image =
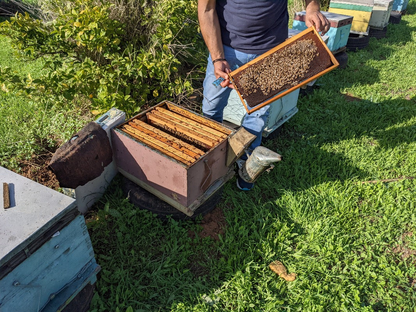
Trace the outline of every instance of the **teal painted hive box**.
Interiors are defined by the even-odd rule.
[[[88,285],[94,284],[99,267],[95,261],[93,249],[84,218],[79,213],[74,199],[57,192],[8,170],[0,167],[0,182],[9,184],[10,208],[6,209],[0,206],[0,311],[4,312],[59,311],[64,310],[75,296]],[[0,195],[4,196],[2,189]]]
[[[297,89],[281,98],[271,103],[265,129],[263,131],[262,136],[267,137],[274,131],[286,122],[298,112],[297,103],[300,89]],[[236,125],[241,126],[244,117],[246,113],[246,111],[236,91],[232,89],[226,108],[225,106],[223,119]]]
[[[335,52],[343,48],[347,45],[348,38],[350,33],[353,17],[351,16],[329,12],[321,11],[330,22],[330,29],[325,35],[329,37],[328,40],[327,45],[331,52]],[[305,22],[306,11],[296,12],[295,15],[292,26],[292,28],[301,31],[307,29]]]
[[[407,9],[407,7],[409,0],[394,0],[393,4],[392,11],[403,12]]]

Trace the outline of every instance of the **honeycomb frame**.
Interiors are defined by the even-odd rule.
[[[316,29],[312,26],[296,35],[286,40],[286,41],[251,61],[231,72],[229,75],[234,87],[248,114],[250,114],[280,98],[293,91],[325,74],[339,66],[338,62],[332,53],[323,41]],[[304,40],[309,40],[312,39],[317,48],[318,53],[314,59],[310,62],[310,66],[300,78],[284,85],[280,88],[271,90],[267,95],[255,91],[251,93],[245,92],[239,79],[244,73],[249,71],[265,62],[273,56],[280,53],[289,47]],[[262,86],[257,86],[257,90],[260,90]]]

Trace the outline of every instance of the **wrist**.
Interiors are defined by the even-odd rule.
[[[216,64],[214,63],[221,61],[226,61],[226,59],[224,58],[217,58],[213,60],[212,63],[212,64]]]

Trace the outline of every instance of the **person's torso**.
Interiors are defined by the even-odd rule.
[[[288,19],[287,0],[217,0],[216,8],[221,28],[222,40],[224,44],[242,52],[258,54],[264,53],[287,39],[288,33]]]

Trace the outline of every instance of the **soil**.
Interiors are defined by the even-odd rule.
[[[215,241],[219,241],[219,235],[223,235],[225,233],[226,225],[226,221],[223,212],[222,208],[216,206],[216,208],[204,216],[202,220],[199,223],[202,228],[202,230],[197,234],[200,238],[204,238],[209,237],[215,240]],[[191,238],[195,238],[196,233],[190,230],[188,234]]]
[[[48,187],[57,191],[59,187],[59,183],[55,175],[48,167],[49,162],[52,158],[53,154],[52,152],[46,152],[48,153],[37,155],[33,155],[30,160],[24,160],[20,162],[21,171],[17,173],[38,183]]]

